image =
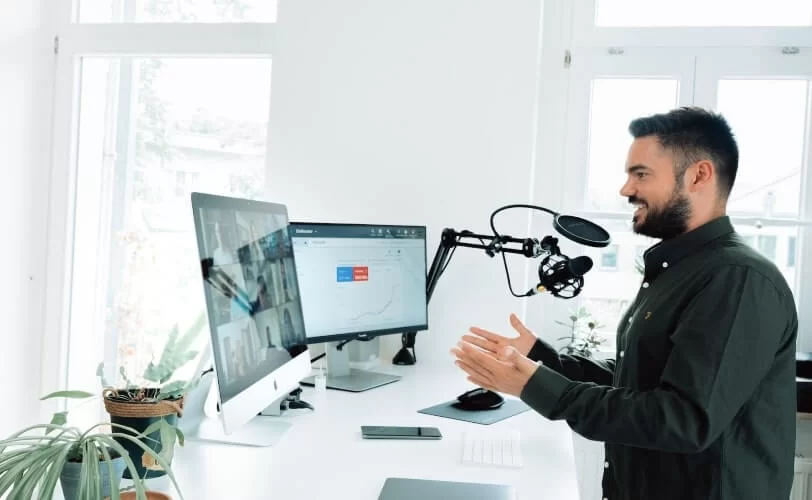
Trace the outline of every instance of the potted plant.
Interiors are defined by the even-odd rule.
[[[165,463],[171,463],[176,443],[183,445],[183,434],[177,426],[177,418],[182,415],[185,394],[199,383],[201,374],[195,374],[187,380],[173,380],[177,370],[196,357],[198,352],[191,347],[205,324],[205,315],[200,315],[187,331],[180,335],[177,325],[173,327],[166,344],[157,361],[150,361],[141,376],[129,378],[124,369],[120,369],[121,385],[112,385],[106,380],[103,363],[98,365],[97,374],[102,386],[102,399],[106,410],[110,416],[112,424],[124,429],[115,436],[116,441],[134,458],[134,473],[128,468],[124,470],[123,477],[129,479],[135,477],[148,478],[166,475],[165,467],[154,459],[155,454],[160,455]],[[92,398],[97,395],[83,391],[60,391],[44,397]],[[121,436],[129,433],[130,437],[147,436],[147,440],[139,440],[154,453],[147,453],[131,439]],[[55,414],[53,423],[62,423],[66,417],[66,411]]]
[[[183,435],[177,426],[177,418],[182,415],[184,396],[200,381],[200,374],[195,374],[188,380],[175,380],[176,371],[195,359],[198,353],[192,346],[205,325],[205,317],[202,313],[181,336],[177,324],[172,329],[166,344],[157,361],[150,361],[142,375],[134,380],[128,377],[123,369],[119,370],[124,387],[114,387],[107,383],[104,377],[104,367],[100,365],[97,372],[103,385],[103,401],[112,423],[143,433],[151,438],[145,443],[168,463],[172,462],[176,441],[183,445]],[[163,466],[152,458],[152,454],[142,454],[135,467],[139,477],[156,477],[166,475]],[[120,444],[134,456],[141,452],[130,440],[119,439]],[[124,478],[131,478],[131,471],[124,470]]]
[[[579,355],[591,358],[606,339],[599,336],[597,329],[602,327],[585,307],[581,307],[576,311],[571,311],[568,322],[557,321],[555,322],[566,327],[570,330],[570,334],[557,340],[566,340],[570,341],[559,351],[566,351],[566,354],[573,355]]]
[[[121,498],[119,489],[122,473],[125,469],[135,472],[135,464],[125,449],[118,440],[127,440],[162,465],[182,498],[169,465],[161,456],[143,443],[147,436],[139,434],[132,429],[122,429],[112,424],[110,433],[99,432],[99,428],[108,424],[95,424],[85,431],[67,425],[53,424],[34,425],[18,432],[0,442],[0,498],[7,494],[12,498],[53,498],[57,482],[60,482],[65,500],[95,500],[106,498],[117,500]],[[134,497],[140,500],[147,500],[146,489],[143,480],[134,474],[133,484],[130,488]]]

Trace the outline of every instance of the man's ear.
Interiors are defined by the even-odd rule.
[[[686,187],[690,191],[696,191],[707,188],[708,186],[712,184],[715,178],[715,168],[712,162],[708,160],[701,160],[688,167],[685,174]]]

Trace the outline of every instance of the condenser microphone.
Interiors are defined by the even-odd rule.
[[[527,296],[548,292],[557,297],[564,298],[573,298],[579,294],[584,284],[583,276],[593,267],[593,260],[587,256],[581,256],[571,259],[563,255],[548,255],[539,266],[539,283],[532,289],[527,292]]]

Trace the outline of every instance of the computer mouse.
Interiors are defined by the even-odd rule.
[[[464,410],[470,411],[491,410],[501,407],[504,403],[504,398],[498,393],[482,388],[475,388],[460,395],[457,399],[458,401],[452,404],[453,407]]]

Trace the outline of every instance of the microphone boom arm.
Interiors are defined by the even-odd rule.
[[[497,253],[506,253],[522,255],[531,259],[546,254],[560,255],[557,238],[549,236],[544,237],[541,242],[532,238],[517,238],[505,235],[489,235],[479,234],[466,230],[458,232],[452,228],[446,228],[442,231],[440,242],[427,274],[426,287],[428,305],[438,281],[447,266],[456,247],[483,249],[490,257],[494,257]],[[402,336],[402,348],[393,359],[393,364],[410,365],[416,363],[416,357],[414,353],[410,353],[408,349],[414,350],[416,336],[416,332],[404,332]],[[520,248],[512,248],[508,245],[519,244]],[[462,241],[469,238],[478,242]]]
[[[592,262],[588,257],[582,256],[571,261],[566,255],[561,254],[557,239],[551,236],[546,236],[540,241],[529,238],[521,239],[498,234],[494,222],[494,217],[502,211],[513,208],[525,208],[544,212],[553,216],[553,226],[560,234],[577,243],[592,247],[605,247],[610,243],[611,237],[607,231],[598,225],[579,217],[561,214],[541,206],[525,204],[511,204],[499,208],[490,215],[490,225],[494,235],[484,235],[465,230],[460,232],[447,228],[443,230],[440,243],[427,275],[427,306],[438,280],[447,266],[456,247],[483,249],[491,258],[497,253],[502,253],[507,278],[511,293],[517,297],[526,297],[542,291],[548,291],[556,297],[570,299],[578,295],[583,285],[583,274],[592,267]],[[509,273],[504,253],[520,254],[530,258],[546,255],[539,267],[540,285],[523,295],[518,295],[512,290]],[[414,349],[416,332],[407,332],[402,334],[402,348],[393,359],[393,364],[410,365],[415,363]],[[464,238],[475,238],[479,243],[465,242]],[[522,248],[509,248],[510,244],[519,244]]]

